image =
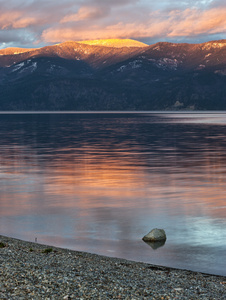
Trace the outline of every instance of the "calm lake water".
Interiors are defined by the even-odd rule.
[[[226,275],[226,114],[222,113],[197,114],[191,113],[134,113],[54,114],[0,114],[0,234],[31,241],[37,241],[41,243],[144,262],[216,274]],[[142,237],[154,228],[164,228],[168,237],[165,245],[156,249],[142,241]]]

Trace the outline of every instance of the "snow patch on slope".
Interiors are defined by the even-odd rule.
[[[177,59],[163,58],[157,60],[155,59],[149,59],[149,61],[153,62],[155,65],[157,67],[164,70],[168,69],[173,70],[177,70],[179,63]]]
[[[37,62],[33,62],[30,64],[31,61],[29,59],[26,63],[28,64],[25,64],[25,62],[20,63],[14,66],[13,67],[12,71],[11,71],[12,73],[18,71],[20,72],[18,73],[22,73],[28,70],[28,71],[33,72],[37,69]]]
[[[23,67],[25,63],[23,62],[21,63],[20,63],[13,67],[12,73],[13,72],[14,72],[18,70]]]
[[[136,69],[142,67],[142,60],[135,60],[130,62],[126,65],[123,65],[119,68],[117,70],[118,72],[122,72],[126,69]]]

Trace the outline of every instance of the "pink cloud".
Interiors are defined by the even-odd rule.
[[[10,12],[1,13],[0,16],[0,28],[2,29],[6,29],[10,27],[12,27],[13,23],[21,17],[21,13],[18,11],[8,11]]]
[[[86,20],[91,20],[100,18],[106,16],[108,10],[106,7],[102,8],[96,7],[82,6],[76,14],[71,14],[67,15],[62,19],[61,19],[60,23],[75,22]]]
[[[26,36],[30,37],[28,41],[33,40],[33,43],[56,43],[71,40],[79,40],[113,38],[156,39],[162,40],[167,38],[176,39],[179,37],[192,37],[213,35],[226,33],[226,4],[222,5],[220,1],[212,1],[210,6],[202,4],[198,1],[194,1],[198,6],[190,8],[183,3],[178,4],[177,0],[165,0],[160,3],[153,0],[148,1],[144,0],[86,0],[72,1],[66,0],[63,2],[48,0],[37,0],[29,1],[9,0],[0,4],[0,31],[2,38],[0,42],[6,42],[6,37],[5,32],[11,32],[11,36],[15,36],[14,40],[18,41],[18,34],[26,44]]]
[[[47,42],[57,42],[71,40],[95,39],[114,38],[143,38],[163,36],[167,37],[196,36],[202,34],[213,34],[221,32],[226,32],[226,8],[214,8],[206,11],[195,9],[187,9],[183,11],[176,10],[164,13],[160,11],[150,14],[148,21],[142,22],[142,20],[137,20],[132,23],[119,22],[108,25],[101,24],[101,22],[94,25],[91,23],[87,23],[88,26],[78,28],[67,27],[63,28],[59,27],[46,29],[41,36]],[[87,15],[81,15],[80,16],[87,17]]]
[[[188,9],[178,14],[172,14],[170,19],[171,23],[170,31],[168,32],[168,36],[193,36],[203,34],[211,34],[223,32],[226,32],[226,8],[214,8],[206,11],[202,11],[195,9]]]
[[[42,21],[39,17],[35,17],[35,16],[32,17],[27,15],[20,11],[8,11],[10,12],[1,13],[0,16],[0,29],[5,30],[12,28],[17,29],[22,28],[26,28],[33,25],[37,25],[41,23]]]

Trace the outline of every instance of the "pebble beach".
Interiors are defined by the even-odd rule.
[[[216,299],[221,300],[226,299],[226,277],[170,268],[143,263],[135,262],[122,259],[108,257],[49,246],[20,240],[3,236],[0,235],[0,299],[95,299],[209,299]]]

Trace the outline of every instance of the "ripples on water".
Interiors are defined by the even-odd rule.
[[[63,247],[157,264],[226,275],[226,137],[226,114],[97,114],[0,114],[0,138],[1,142],[0,153],[0,226],[2,234],[33,241],[37,238],[39,242],[57,245]],[[165,246],[154,250],[140,239],[154,227],[164,228],[167,234],[167,240]]]

